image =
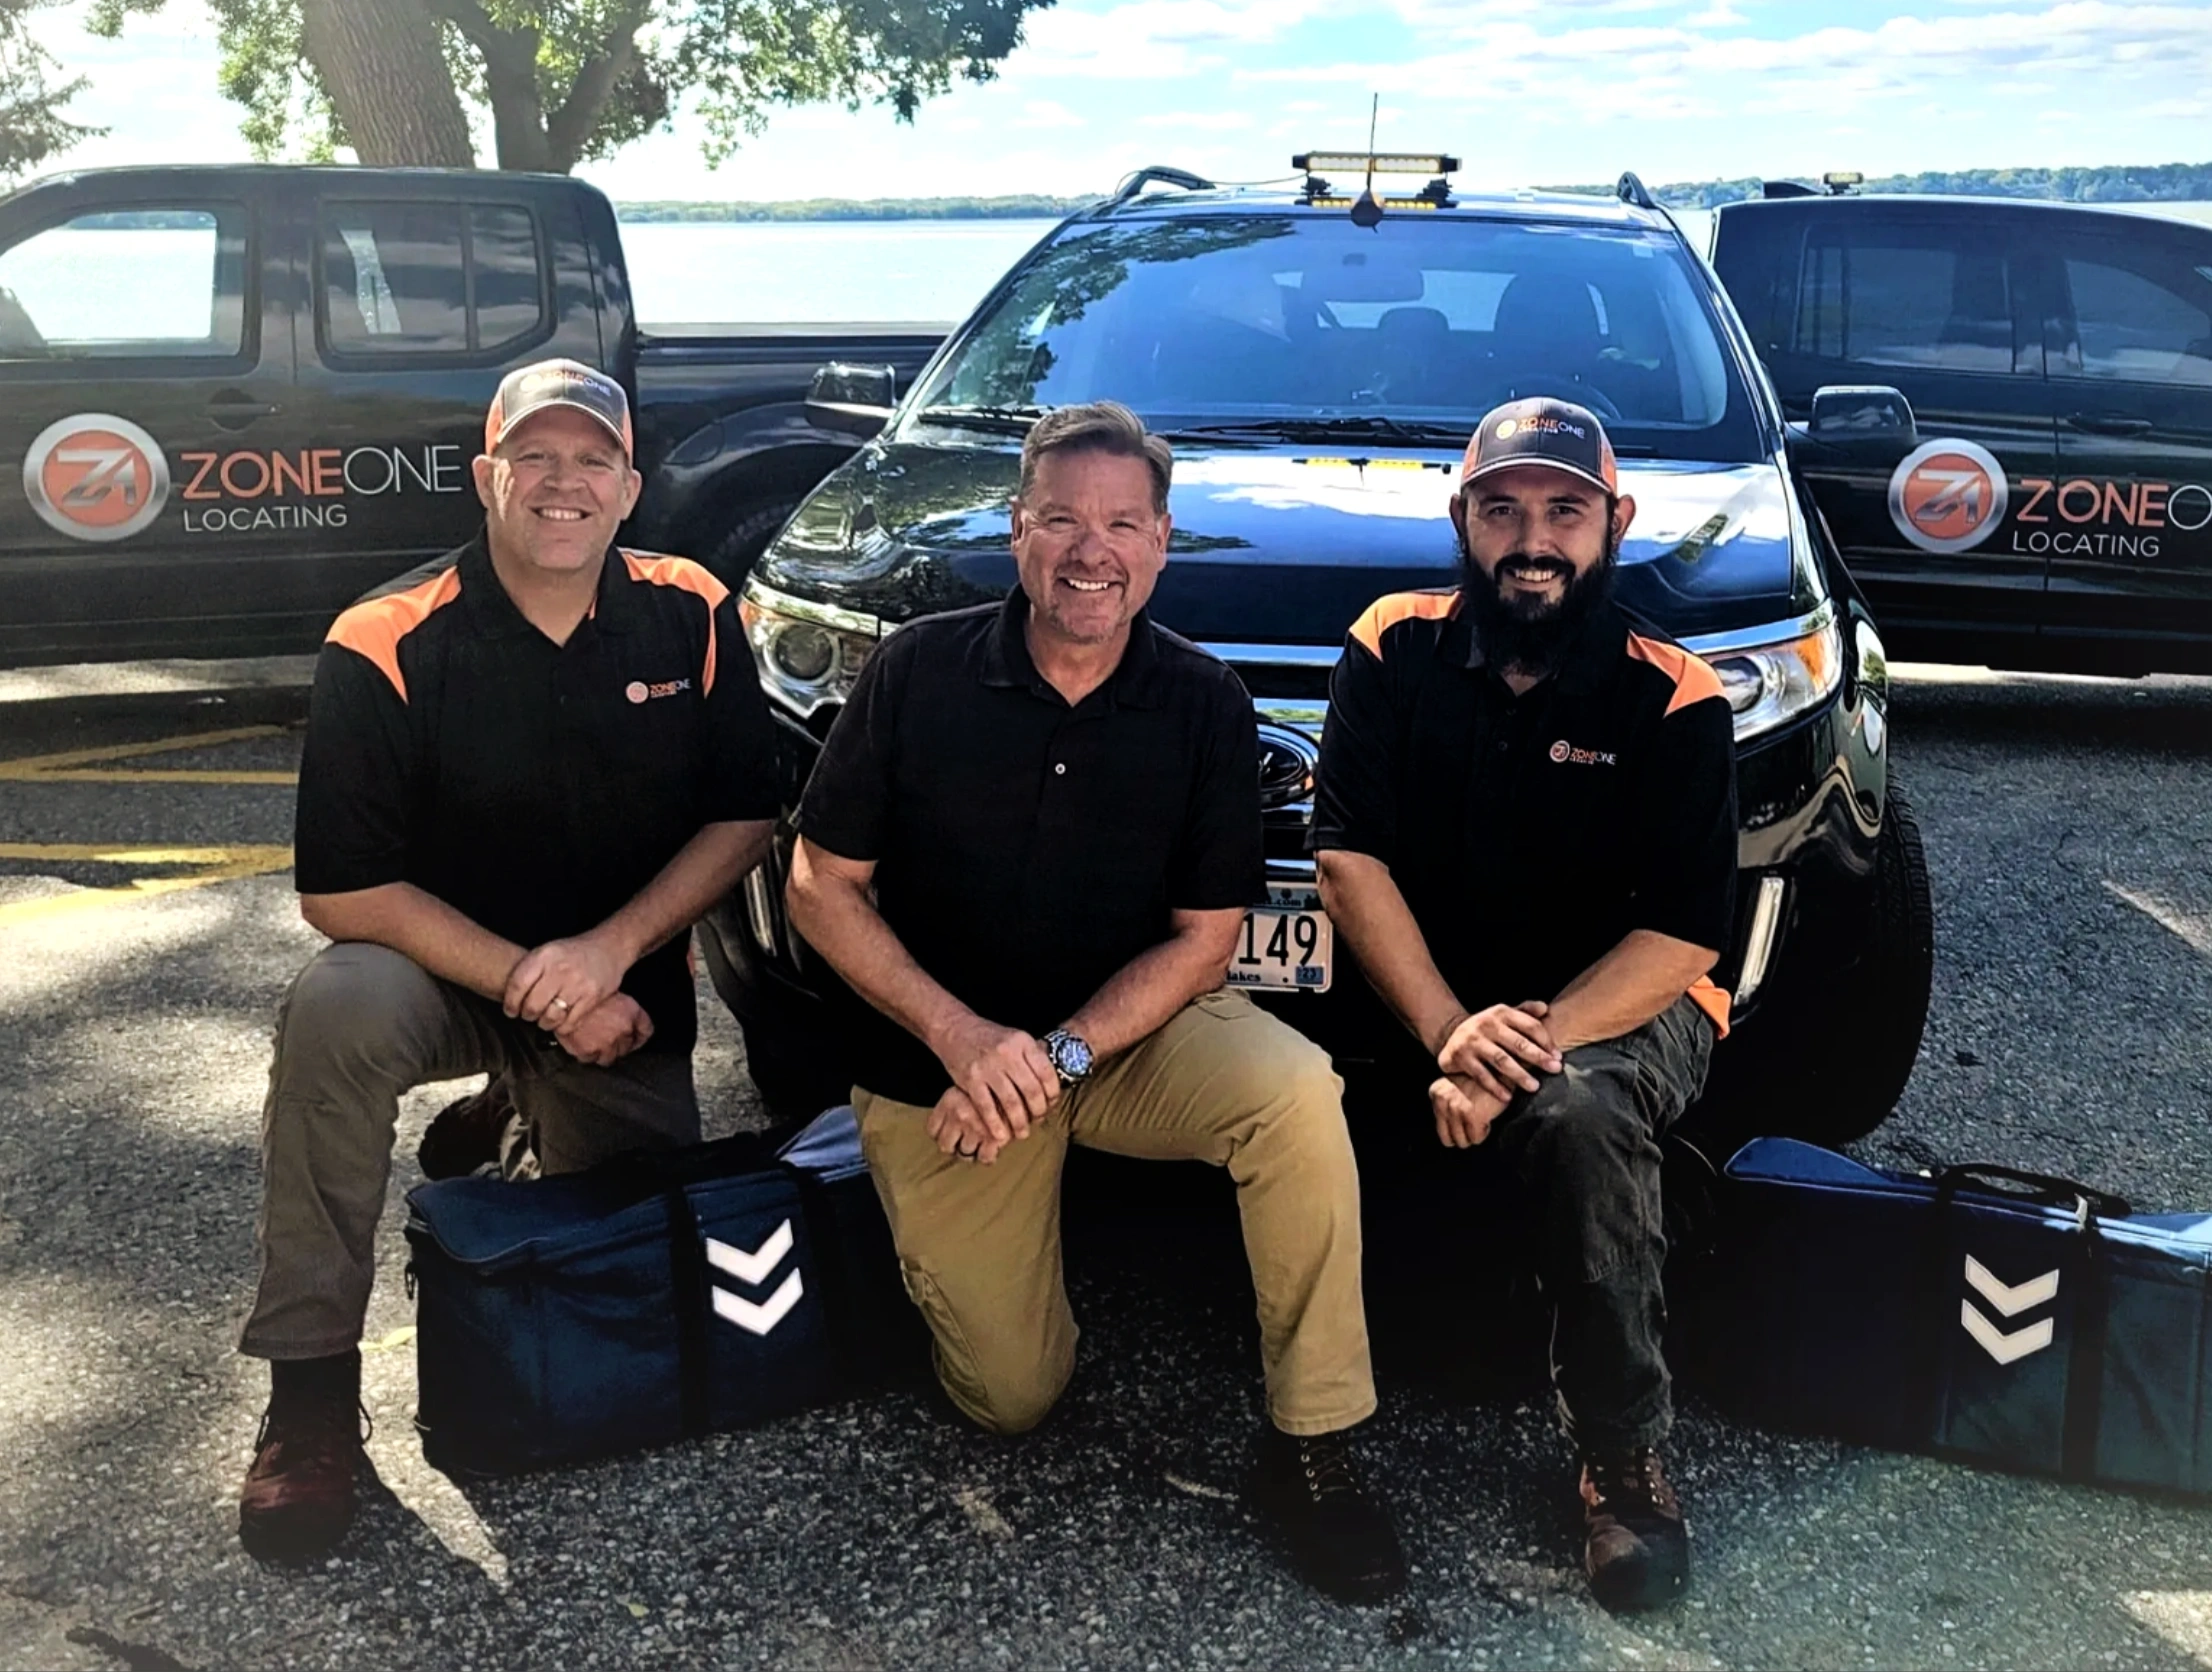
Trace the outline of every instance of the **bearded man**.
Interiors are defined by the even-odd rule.
[[[1616,1610],[1660,1605],[1687,1586],[1688,1535],[1657,1451],[1672,1419],[1663,1334],[1660,1138],[1701,1090],[1712,1045],[1727,1028],[1729,997],[1707,979],[1731,933],[1737,844],[1731,714],[1713,670],[1613,602],[1614,562],[1636,506],[1619,492],[1614,450],[1593,413],[1561,400],[1511,402],[1486,416],[1468,447],[1450,508],[1463,570],[1457,589],[1384,597],[1355,624],[1332,678],[1312,834],[1323,904],[1371,982],[1418,1043],[1428,1108],[1400,1106],[1394,1118],[1424,1121],[1447,1152],[1482,1147],[1506,1173],[1522,1238],[1554,1315],[1553,1377],[1568,1435],[1581,1453],[1587,1570],[1598,1601]]]

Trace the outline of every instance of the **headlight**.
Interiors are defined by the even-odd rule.
[[[1687,644],[1714,667],[1733,715],[1734,737],[1738,744],[1773,729],[1819,706],[1839,688],[1843,669],[1842,641],[1829,611],[1780,631],[1790,635],[1767,642],[1745,642],[1747,635],[1732,634]]]
[[[844,702],[881,636],[881,624],[873,617],[791,595],[755,579],[748,581],[739,599],[739,612],[765,691],[801,718],[808,718],[826,704]]]

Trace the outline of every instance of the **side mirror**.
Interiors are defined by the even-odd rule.
[[[1809,439],[1826,447],[1856,453],[1909,451],[1918,443],[1916,419],[1906,395],[1894,387],[1829,385],[1818,389],[1813,397],[1810,419],[1804,430]]]
[[[878,434],[888,420],[896,403],[896,369],[889,365],[863,365],[833,362],[821,366],[814,374],[805,401],[806,417],[819,427],[866,438]]]

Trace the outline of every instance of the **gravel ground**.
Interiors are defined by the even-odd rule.
[[[258,1566],[236,1546],[234,1499],[266,1383],[228,1348],[250,1282],[256,1110],[276,998],[316,942],[293,914],[288,877],[249,851],[289,840],[289,790],[252,779],[294,759],[301,695],[258,672],[213,695],[173,667],[106,685],[81,671],[1,695],[0,756],[19,759],[225,730],[252,733],[216,747],[110,760],[98,781],[0,775],[0,842],[78,846],[0,862],[0,1631],[0,1667],[603,1667],[636,1663],[824,1666],[2110,1667],[2212,1665],[2212,1513],[2180,1501],[2069,1488],[1743,1430],[1688,1402],[1672,1452],[1698,1537],[1697,1589],[1670,1615],[1626,1626],[1585,1600],[1567,1462],[1540,1395],[1459,1396],[1426,1381],[1392,1383],[1366,1448],[1418,1564],[1409,1597],[1388,1610],[1342,1609],[1303,1592],[1231,1496],[1259,1406],[1248,1319],[1232,1264],[1102,1242],[1078,1252],[1073,1287],[1087,1330],[1076,1387],[1050,1425],[1024,1442],[997,1442],[945,1421],[922,1389],[893,1391],[757,1430],[574,1471],[460,1486],[424,1466],[412,1431],[413,1371],[397,1214],[388,1220],[366,1364],[378,1485],[342,1555],[306,1571]],[[1873,1161],[1984,1156],[2088,1177],[2153,1206],[2212,1206],[2212,681],[2066,681],[1917,668],[1901,686],[1896,749],[1925,824],[1941,922],[1934,1012],[1918,1072],[1897,1117],[1862,1148]],[[708,1000],[699,1075],[717,1126],[755,1119],[734,1030]],[[414,1183],[413,1143],[447,1087],[421,1090],[406,1106],[392,1202]],[[139,897],[71,892],[194,872],[231,879]]]

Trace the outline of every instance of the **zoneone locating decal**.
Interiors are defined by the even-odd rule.
[[[1993,454],[1973,442],[1945,437],[1925,443],[1908,454],[1895,468],[1889,483],[1888,504],[1894,524],[1908,542],[1934,554],[1957,554],[1978,546],[2000,525],[2010,497],[2005,472]]]
[[[765,1283],[794,1247],[793,1223],[787,1218],[752,1252],[707,1237],[704,1248],[708,1265],[754,1289]],[[756,1335],[765,1337],[788,1315],[804,1293],[802,1273],[795,1267],[764,1301],[754,1302],[717,1285],[712,1288],[712,1306],[718,1316]]]
[[[148,527],[159,515],[170,497],[171,481],[165,454],[151,435],[136,424],[112,414],[88,413],[60,419],[40,432],[24,456],[24,492],[35,511],[50,527],[72,538],[98,543],[124,540]]]

